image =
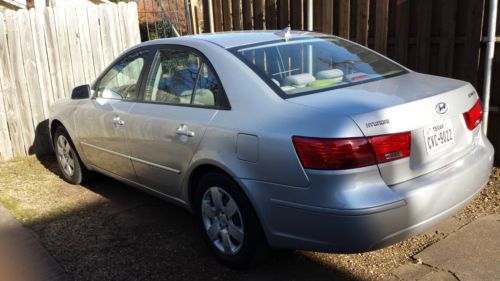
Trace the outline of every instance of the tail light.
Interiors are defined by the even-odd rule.
[[[410,132],[369,137],[368,138],[362,137],[342,139],[334,139],[314,138],[294,136],[292,139],[296,150],[303,167],[307,169],[330,170],[337,170],[363,167],[391,161],[410,156],[411,136]]]
[[[471,130],[475,129],[481,122],[483,113],[480,100],[478,98],[478,100],[470,110],[464,113],[463,114],[467,128]]]

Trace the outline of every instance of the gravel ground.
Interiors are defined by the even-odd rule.
[[[48,250],[76,280],[283,280],[383,280],[390,277],[393,270],[405,263],[418,263],[412,256],[479,217],[489,214],[500,214],[500,169],[494,169],[488,184],[481,194],[461,212],[428,232],[387,248],[367,253],[350,255],[320,253],[297,251],[281,251],[274,253],[266,263],[254,269],[243,271],[235,271],[222,266],[211,257],[198,234],[193,217],[186,211],[106,177],[98,177],[86,186],[71,186],[61,179],[53,158],[38,159],[31,157],[15,161],[0,163],[0,202],[9,209],[22,223],[33,231]]]

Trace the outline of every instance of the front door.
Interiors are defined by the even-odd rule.
[[[176,197],[180,196],[180,185],[186,170],[212,118],[221,107],[222,103],[222,88],[211,67],[206,60],[197,52],[191,49],[180,47],[163,47],[157,51],[143,89],[143,94],[129,112],[131,121],[127,131],[132,162],[138,177],[139,182],[164,194]]]
[[[92,165],[129,180],[136,180],[135,173],[129,157],[129,152],[126,143],[126,132],[128,125],[128,112],[138,97],[141,73],[146,62],[147,50],[135,52],[126,56],[107,71],[95,85],[96,96],[79,106],[75,115],[78,128],[80,144],[86,157]]]

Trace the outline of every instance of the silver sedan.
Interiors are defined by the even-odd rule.
[[[149,41],[129,49],[114,61],[92,84],[74,88],[71,99],[60,101],[52,107],[50,121],[52,143],[64,178],[71,183],[80,184],[95,170],[191,210],[195,215],[204,239],[216,257],[230,267],[244,267],[259,260],[272,248],[280,248],[349,253],[368,251],[387,246],[417,234],[460,210],[480,191],[488,179],[493,159],[493,149],[481,130],[482,109],[476,90],[467,82],[416,73],[379,54],[347,40],[329,35],[285,30],[223,33]]]

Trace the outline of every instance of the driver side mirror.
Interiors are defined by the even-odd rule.
[[[72,90],[71,99],[86,99],[90,98],[90,87],[87,83],[86,85],[77,86]]]

